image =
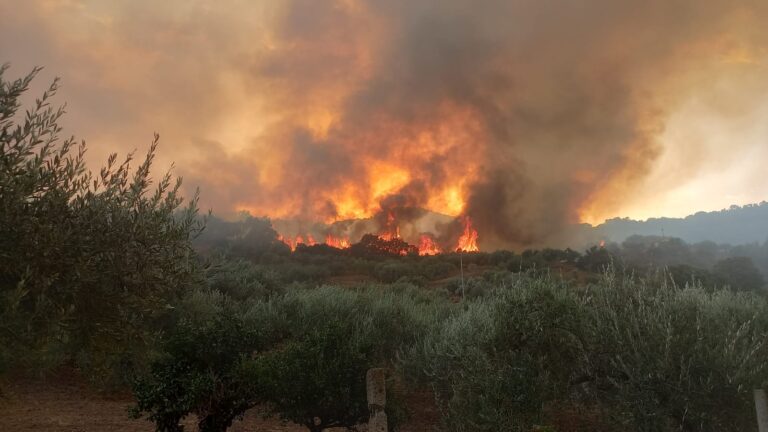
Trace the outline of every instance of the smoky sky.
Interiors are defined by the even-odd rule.
[[[480,245],[488,248],[556,243],[569,223],[613,215],[636,196],[653,205],[653,192],[643,188],[665,155],[676,154],[688,177],[717,157],[717,148],[696,159],[668,149],[662,140],[677,112],[699,94],[706,93],[710,82],[728,76],[749,75],[731,85],[753,105],[767,94],[766,64],[768,5],[764,1],[690,0],[479,1],[459,0],[311,0],[196,2],[17,2],[0,0],[0,55],[19,75],[32,64],[46,65],[46,73],[63,77],[72,131],[88,140],[94,164],[108,152],[144,149],[153,131],[161,133],[161,162],[174,161],[188,188],[200,186],[204,205],[223,215],[244,209],[260,215],[316,221],[373,216],[384,206],[397,201],[439,212],[470,215],[480,233]],[[670,173],[663,178],[669,189],[688,180]],[[707,112],[727,117],[726,108],[715,103]],[[681,147],[697,153],[697,145],[680,136]],[[755,144],[733,141],[731,149],[746,150]]]

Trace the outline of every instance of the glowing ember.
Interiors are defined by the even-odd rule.
[[[420,236],[419,249],[419,255],[436,255],[442,252],[440,248],[434,240],[432,236],[428,234],[423,234]]]
[[[349,238],[345,237],[343,238],[339,237],[335,237],[329,233],[324,240],[326,245],[340,249],[346,249],[350,247],[350,243]]]
[[[462,234],[459,238],[456,250],[458,251],[471,252],[476,252],[480,250],[477,244],[478,233],[472,226],[472,222],[469,216],[464,216],[464,230]]]

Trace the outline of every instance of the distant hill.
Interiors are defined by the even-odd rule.
[[[701,212],[682,218],[654,218],[643,221],[637,221],[626,218],[615,218],[593,228],[593,235],[603,239],[615,242],[622,242],[628,237],[634,235],[677,237],[689,243],[695,243],[705,241],[710,241],[721,244],[729,244],[733,245],[755,243],[762,243],[768,241],[768,202],[764,201],[758,204],[751,204],[743,206],[731,206],[730,208],[712,212]]]

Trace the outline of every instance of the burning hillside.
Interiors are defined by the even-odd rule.
[[[419,228],[425,226],[417,219],[400,221],[396,216],[397,210],[388,210],[381,219],[376,217],[369,221],[348,221],[340,225],[311,224],[311,228],[305,228],[300,224],[288,224],[280,221],[276,223],[279,233],[277,239],[287,245],[294,252],[299,245],[310,246],[322,244],[339,249],[350,249],[354,244],[364,243],[363,249],[371,250],[376,249],[398,255],[416,254],[421,255],[435,255],[445,252],[475,252],[480,250],[477,243],[479,236],[477,230],[473,227],[471,218],[467,216],[453,219],[450,223],[438,223],[433,231],[439,231],[442,235],[437,235],[432,232],[420,232]],[[369,226],[379,227],[366,232]],[[314,238],[320,238],[325,240],[318,242]],[[354,232],[359,233],[356,238]],[[405,237],[401,232],[407,233]],[[377,224],[380,219],[382,224]]]

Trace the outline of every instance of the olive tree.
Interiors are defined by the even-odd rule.
[[[197,194],[184,205],[180,192],[181,181],[168,173],[155,182],[150,175],[158,140],[156,135],[145,158],[133,168],[134,158],[131,153],[120,163],[114,153],[96,174],[88,170],[84,158],[87,146],[73,138],[62,139],[60,122],[65,107],[54,107],[51,102],[59,87],[58,79],[30,106],[22,110],[22,98],[40,69],[36,68],[22,79],[5,80],[8,65],[0,66],[0,367],[30,367],[33,363],[54,365],[63,360],[75,359],[97,371],[117,361],[130,362],[130,352],[146,346],[170,301],[195,279],[196,267],[189,239],[203,228],[197,213]]]

